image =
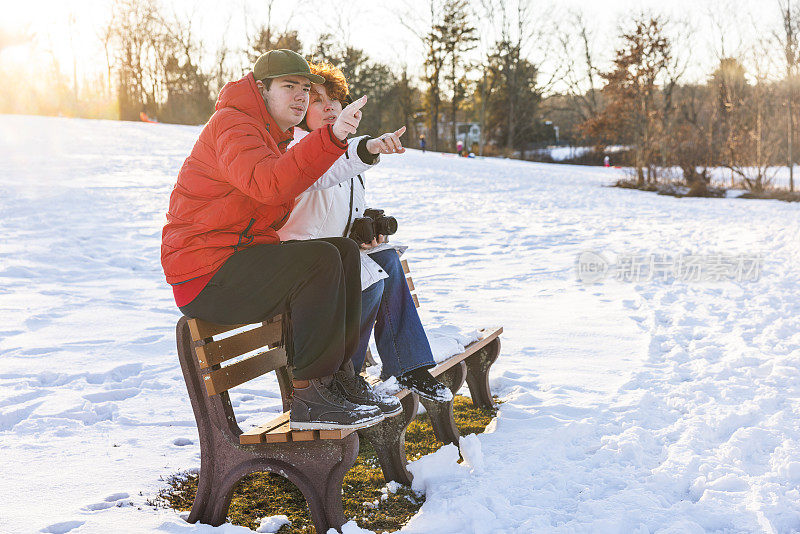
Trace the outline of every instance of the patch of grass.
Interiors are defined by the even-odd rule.
[[[634,189],[653,192],[658,190],[658,185],[651,183],[646,183],[639,184],[636,180],[628,179],[620,179],[612,186],[615,187],[629,189]]]
[[[738,198],[749,199],[772,199],[790,202],[800,202],[800,192],[793,192],[778,190],[768,190],[770,191],[756,192],[748,192],[743,194]]]
[[[672,196],[677,198],[690,197],[721,198],[726,198],[726,189],[722,187],[713,187],[702,182],[695,182],[689,187],[674,183],[656,184],[645,183],[640,185],[635,180],[625,179],[620,179],[610,187],[633,189],[645,191],[656,192],[660,195]],[[800,202],[800,192],[793,192],[777,189],[769,189],[759,192],[749,191],[735,197],[742,199],[770,199],[788,202]]]
[[[424,495],[417,495],[409,488],[401,486],[395,494],[381,491],[386,485],[374,450],[365,440],[361,440],[359,454],[354,466],[345,476],[343,486],[343,504],[345,516],[356,520],[360,526],[378,532],[398,530],[417,512],[424,502]],[[245,477],[237,484],[228,514],[231,523],[255,529],[259,526],[258,518],[281,514],[287,516],[292,524],[281,529],[280,534],[301,533],[305,534],[315,532],[304,496],[292,483],[280,476],[266,473],[255,473]],[[182,473],[166,479],[166,486],[150,504],[185,511],[191,508],[197,488],[197,475]],[[408,425],[406,435],[406,454],[409,462],[437,450],[442,446],[435,439],[428,415],[423,413]],[[454,418],[462,435],[482,432],[496,414],[496,409],[486,410],[474,407],[470,399],[457,395],[454,404]]]

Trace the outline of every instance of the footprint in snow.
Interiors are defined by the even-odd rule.
[[[151,335],[149,336],[142,337],[140,338],[135,340],[134,343],[137,344],[148,344],[156,342],[161,340],[164,337],[161,335]]]
[[[29,418],[34,412],[44,401],[39,401],[23,407],[0,412],[0,431],[4,431],[13,429],[13,427]]]
[[[56,523],[43,528],[39,531],[43,533],[60,534],[64,534],[70,531],[83,525],[85,521],[74,520]]]
[[[117,506],[123,506],[126,504],[121,500],[129,498],[130,494],[121,492],[119,493],[115,493],[108,496],[102,501],[84,506],[83,509],[87,511],[98,511],[103,510]]]
[[[35,390],[10,397],[0,402],[0,408],[11,405],[20,404],[24,403],[47,394],[45,391]]]
[[[22,330],[8,330],[4,331],[0,331],[0,338],[6,338],[20,334],[24,333],[24,331]]]
[[[116,367],[107,372],[97,373],[91,373],[85,376],[86,382],[92,384],[100,384],[106,382],[121,382],[127,378],[139,375],[143,369],[143,365],[139,362],[135,363],[124,364]]]
[[[45,347],[43,348],[38,348],[26,349],[19,352],[20,355],[27,356],[38,356],[50,354],[58,352],[61,349],[54,347]]]
[[[83,398],[91,402],[96,403],[111,401],[120,401],[137,396],[141,391],[137,388],[129,388],[125,389],[110,390],[102,392],[85,394]]]
[[[65,316],[65,313],[55,312],[48,313],[31,316],[24,321],[27,330],[37,330],[51,324],[54,320]]]

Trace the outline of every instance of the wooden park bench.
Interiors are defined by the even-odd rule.
[[[406,389],[396,393],[403,405],[404,413],[386,419],[377,425],[360,430],[298,431],[289,429],[289,412],[292,389],[292,373],[282,343],[283,316],[279,315],[266,322],[249,325],[218,325],[197,319],[181,318],[177,325],[177,342],[178,354],[197,424],[201,450],[201,464],[197,493],[188,520],[217,526],[225,522],[235,484],[245,475],[262,471],[281,475],[295,484],[307,500],[316,531],[322,533],[333,527],[339,529],[346,521],[343,513],[341,491],[344,475],[355,463],[359,447],[359,435],[368,440],[376,451],[385,479],[410,485],[411,475],[406,468],[405,445],[405,429],[416,415],[420,399]],[[468,346],[465,351],[438,364],[431,372],[455,393],[467,381],[475,406],[492,406],[492,398],[488,381],[489,368],[499,355],[501,328],[483,329],[484,337]],[[255,428],[243,430],[238,425],[228,390],[275,371],[281,393],[284,413]],[[435,436],[444,443],[458,443],[459,433],[453,418],[453,402],[439,403],[421,400],[431,418]],[[416,305],[419,305],[406,260],[402,263]]]

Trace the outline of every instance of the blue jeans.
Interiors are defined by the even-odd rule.
[[[431,367],[435,365],[432,352],[407,285],[398,254],[392,248],[369,255],[389,276],[362,291],[362,310],[359,347],[352,359],[356,371],[362,368],[373,323],[375,328],[375,339],[382,365],[381,378],[385,379],[391,376],[398,376],[415,369],[423,367]]]

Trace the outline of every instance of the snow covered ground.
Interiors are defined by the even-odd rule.
[[[603,533],[800,532],[800,206],[781,202],[726,199],[680,199],[606,187],[621,171],[487,159],[464,159],[413,151],[388,158],[368,176],[370,203],[396,216],[419,293],[426,326],[458,325],[467,330],[489,325],[504,325],[502,355],[492,371],[492,388],[505,401],[487,433],[464,439],[461,465],[454,445],[414,462],[415,487],[427,491],[427,502],[402,533],[462,533],[599,532]],[[179,316],[159,264],[160,233],[170,188],[200,129],[192,127],[0,115],[0,444],[3,465],[0,486],[0,532],[249,532],[243,528],[188,525],[176,514],[144,505],[163,484],[159,477],[200,466],[197,433],[174,349],[174,325]],[[667,278],[582,284],[576,279],[576,257],[587,250],[612,258],[627,254],[762,255],[763,263],[758,281],[693,282]],[[281,408],[276,384],[264,381],[232,395],[244,427]]]

